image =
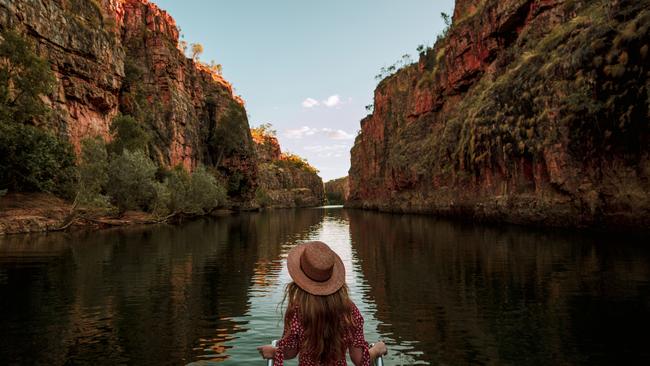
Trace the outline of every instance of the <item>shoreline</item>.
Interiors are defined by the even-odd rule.
[[[121,216],[103,214],[99,211],[74,209],[72,204],[60,198],[45,193],[12,193],[0,198],[0,237],[38,233],[63,232],[77,230],[101,230],[118,227],[155,225],[164,224],[176,224],[184,221],[207,217],[219,217],[242,212],[250,212],[283,209],[310,208],[323,206],[287,207],[274,206],[270,207],[248,207],[236,209],[226,208],[217,209],[205,214],[188,214],[182,213],[174,214],[164,217],[158,217],[152,214],[140,211],[128,211]]]

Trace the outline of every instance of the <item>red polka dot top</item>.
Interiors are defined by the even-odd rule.
[[[317,360],[313,359],[309,352],[300,350],[300,345],[304,343],[304,329],[299,312],[294,310],[290,324],[290,330],[285,327],[282,339],[278,341],[274,359],[274,366],[284,366],[284,356],[285,350],[292,349],[299,349],[299,366],[320,366]],[[345,340],[346,348],[353,347],[358,348],[362,350],[362,366],[370,366],[370,361],[369,346],[364,337],[363,329],[364,319],[356,305],[352,304],[352,314],[354,325],[349,334],[345,335]],[[347,366],[346,358],[343,358],[337,361],[332,365],[339,366]]]

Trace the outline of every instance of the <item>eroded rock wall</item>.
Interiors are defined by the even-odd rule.
[[[314,169],[308,166],[299,166],[282,154],[280,146],[276,137],[269,135],[254,136],[255,145],[258,158],[259,182],[260,191],[258,197],[261,205],[279,208],[304,207],[312,207],[319,206],[324,203],[325,197],[323,181]]]
[[[56,92],[46,98],[54,111],[46,121],[36,121],[42,126],[68,138],[79,152],[82,138],[99,135],[110,141],[110,124],[118,113],[132,115],[145,126],[151,137],[149,149],[151,156],[163,166],[170,167],[181,164],[190,170],[200,163],[213,168],[220,175],[236,205],[246,206],[253,198],[257,183],[257,164],[243,100],[234,94],[231,85],[220,76],[210,71],[207,66],[186,57],[179,48],[178,29],[172,17],[148,0],[0,0],[0,28],[17,30],[33,40],[39,54],[48,59],[57,78]]]
[[[650,108],[649,1],[493,0],[457,1],[452,25],[446,37],[421,55],[418,63],[405,68],[380,82],[375,92],[374,112],[361,122],[362,130],[352,150],[349,206],[400,212],[418,212],[494,221],[560,226],[650,227]]]

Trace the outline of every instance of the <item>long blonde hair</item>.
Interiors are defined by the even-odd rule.
[[[298,312],[304,329],[304,339],[298,351],[307,351],[312,355],[314,360],[323,365],[331,364],[345,357],[346,346],[345,337],[354,325],[354,320],[352,314],[352,303],[348,294],[348,289],[345,284],[336,292],[330,295],[324,296],[313,295],[300,288],[294,281],[286,286],[283,303],[288,300],[288,304],[284,322],[285,332],[291,332],[290,322],[295,313]]]

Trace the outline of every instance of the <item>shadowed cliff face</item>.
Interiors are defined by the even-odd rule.
[[[259,180],[259,186],[266,196],[265,198],[258,197],[259,204],[266,206],[286,208],[291,207],[313,207],[323,204],[324,198],[324,188],[323,181],[312,166],[297,164],[291,159],[282,153],[277,138],[271,135],[255,134],[254,139],[258,162]],[[268,202],[259,202],[263,200]]]
[[[362,131],[353,147],[350,174],[350,206],[396,211],[423,212],[490,220],[558,226],[650,226],[650,171],[649,146],[650,88],[648,47],[650,43],[650,1],[582,2],[554,0],[457,1],[452,25],[446,37],[421,55],[419,63],[404,68],[381,82],[375,92],[374,112],[361,122]]]
[[[37,121],[40,125],[68,138],[79,151],[82,138],[98,135],[110,140],[109,128],[113,117],[119,113],[132,115],[145,126],[151,136],[150,151],[153,157],[163,165],[169,167],[181,164],[190,170],[199,163],[215,167],[226,179],[237,180],[227,182],[235,196],[250,201],[255,190],[257,172],[254,151],[243,101],[233,94],[232,86],[220,76],[212,73],[206,67],[187,58],[178,48],[178,30],[172,17],[147,0],[46,0],[40,1],[18,0],[0,0],[0,28],[15,29],[31,38],[36,45],[38,53],[48,59],[57,78],[56,92],[46,98],[53,110],[47,121]]]
[[[325,191],[329,204],[344,204],[347,200],[349,196],[349,182],[348,177],[344,177],[332,180],[325,183]]]

